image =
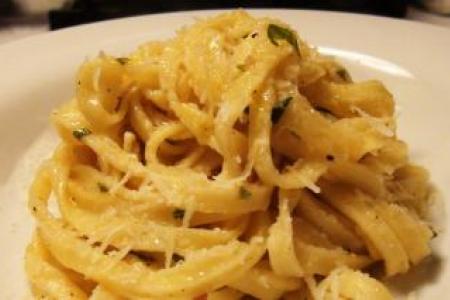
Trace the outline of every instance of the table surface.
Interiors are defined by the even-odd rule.
[[[5,24],[0,24],[0,44],[41,33],[48,31],[49,27],[45,17],[40,17],[33,19],[31,23],[23,20],[2,22]],[[450,28],[450,16],[444,16],[431,13],[415,7],[408,7],[406,19],[415,20],[426,23],[433,24]]]

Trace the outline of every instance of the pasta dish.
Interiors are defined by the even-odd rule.
[[[30,188],[29,208],[36,221],[36,229],[25,255],[25,268],[35,299],[252,299],[393,299],[381,279],[406,272],[430,253],[429,242],[434,233],[424,219],[429,197],[428,173],[410,162],[406,144],[397,137],[393,97],[383,84],[375,80],[354,82],[347,70],[331,57],[324,56],[304,41],[287,24],[275,19],[253,17],[243,11],[233,11],[199,21],[178,31],[176,36],[168,40],[147,42],[125,57],[114,57],[104,53],[81,64],[76,77],[74,97],[53,112],[50,117],[61,141],[50,159],[42,163]]]

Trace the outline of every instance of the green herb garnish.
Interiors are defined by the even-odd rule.
[[[299,54],[300,54],[297,40],[294,34],[291,30],[284,28],[274,24],[269,24],[267,32],[268,36],[273,45],[279,46],[278,40],[285,40],[294,47],[295,51]]]
[[[75,138],[80,140],[81,139],[85,136],[91,134],[92,132],[87,128],[81,128],[74,130],[72,133]]]
[[[346,69],[342,68],[341,68],[337,70],[336,73],[342,80],[347,81],[351,81],[351,77],[350,76]]]
[[[175,252],[172,256],[172,266],[175,265],[180,264],[184,261],[184,257],[176,253]]]
[[[251,197],[252,195],[252,194],[249,190],[242,186],[239,189],[239,195],[241,199],[247,199]]]
[[[259,35],[257,34],[259,33],[255,32],[253,33],[248,33],[242,36],[242,39],[245,39],[250,36],[252,38],[254,38]]]
[[[275,105],[274,106],[272,109],[271,116],[272,123],[275,124],[279,121],[283,114],[285,110],[293,98],[290,96],[287,97]]]
[[[429,228],[431,231],[432,235],[431,239],[433,239],[437,237],[438,235],[438,233],[433,227],[429,226]]]
[[[120,57],[116,58],[116,60],[119,64],[124,65],[128,63],[130,59],[126,57]]]
[[[172,214],[174,219],[179,219],[179,220],[183,219],[185,214],[185,210],[183,209],[177,208],[173,210]]]
[[[105,193],[109,191],[109,188],[104,184],[100,182],[97,183],[98,189],[101,191],[99,192]]]
[[[244,72],[246,70],[245,65],[246,64],[240,64],[236,66],[240,71]]]

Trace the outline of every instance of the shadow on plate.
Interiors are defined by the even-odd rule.
[[[408,295],[409,293],[418,291],[425,286],[430,285],[435,283],[439,280],[439,276],[441,272],[444,265],[444,261],[442,257],[435,253],[426,258],[418,265],[409,270],[406,274],[397,275],[384,281],[391,289],[397,293],[404,295]]]

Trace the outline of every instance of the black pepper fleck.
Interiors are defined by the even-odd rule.
[[[185,214],[185,210],[184,209],[176,208],[172,213],[174,219],[183,219]]]
[[[74,130],[72,133],[75,138],[80,140],[81,139],[85,136],[91,134],[92,132],[87,128],[81,128]]]

